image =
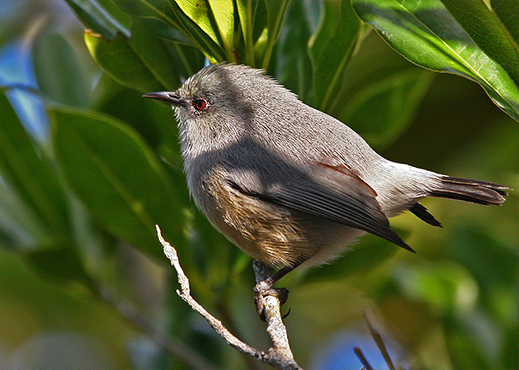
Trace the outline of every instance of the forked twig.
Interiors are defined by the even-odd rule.
[[[242,353],[256,358],[260,361],[280,370],[303,370],[295,361],[291,352],[285,327],[282,321],[279,300],[275,297],[269,296],[265,297],[265,308],[267,327],[267,331],[272,339],[273,345],[267,352],[259,351],[240,340],[227,330],[223,324],[200,305],[191,295],[189,281],[180,264],[176,250],[162,237],[160,227],[156,225],[157,234],[158,238],[162,245],[165,254],[177,272],[180,289],[177,290],[177,294],[196,312],[201,315],[218,334],[232,347]],[[263,272],[255,269],[256,274]],[[260,278],[257,274],[256,279]]]

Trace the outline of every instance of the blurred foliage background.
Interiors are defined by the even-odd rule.
[[[265,69],[307,102],[352,126],[384,157],[453,176],[484,179],[519,189],[519,75],[519,2],[503,0],[468,1],[328,0],[199,0],[2,0],[0,10],[0,333],[0,367],[7,369],[34,368],[97,369],[259,369],[263,366],[231,349],[175,295],[176,278],[155,237],[154,224],[159,223],[167,240],[177,248],[195,297],[236,335],[258,349],[268,349],[268,338],[252,304],[253,276],[249,258],[219,235],[193,206],[184,184],[173,113],[163,105],[141,98],[142,93],[177,89],[183,80],[210,62],[233,61]],[[374,236],[365,236],[350,253],[327,267],[290,273],[281,283],[290,289],[290,316],[285,320],[297,362],[309,369],[361,369],[352,347],[360,347],[376,369],[385,367],[362,318],[364,310],[382,334],[396,363],[418,369],[519,369],[519,221],[517,192],[512,190],[505,205],[492,208],[430,198],[423,203],[445,225],[443,229],[432,228],[408,213],[391,220],[393,226],[418,253],[414,256]]]

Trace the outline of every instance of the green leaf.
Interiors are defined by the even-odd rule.
[[[357,44],[361,28],[360,23],[352,8],[349,0],[326,0],[324,3],[324,9],[320,25],[318,30],[310,42],[309,49],[314,71],[313,76],[313,106],[324,111],[329,111],[335,102],[335,95],[339,89],[342,82],[342,76],[346,66],[352,55]]]
[[[61,184],[44,153],[40,151],[37,152],[33,143],[16,115],[5,94],[0,92],[0,110],[2,114],[2,123],[0,127],[0,174],[2,179],[18,196],[26,209],[30,209],[36,216],[47,231],[52,237],[54,246],[67,240],[68,221],[67,206],[65,196]],[[37,241],[41,243],[51,242],[45,237]]]
[[[357,92],[344,107],[344,113],[340,115],[343,122],[354,129],[374,147],[380,150],[393,142],[410,124],[434,76],[431,72],[414,69],[395,73],[386,78],[367,85]]]
[[[254,11],[257,6],[257,0],[236,0],[236,4],[242,33],[244,42],[245,52],[245,59],[242,61],[253,67],[255,66],[253,33],[254,27]]]
[[[175,0],[180,9],[217,44],[226,51],[227,60],[231,61],[234,60],[232,49],[234,33],[234,5],[232,0],[202,0],[198,1],[184,0]]]
[[[457,310],[461,313],[472,310],[477,301],[478,287],[473,277],[470,273],[463,265],[450,261],[446,261],[433,264],[416,264],[408,266],[400,264],[394,272],[394,277],[406,296],[413,300],[426,302],[434,308],[445,314],[452,313]]]
[[[502,23],[502,27],[509,33],[509,37],[512,41],[516,50],[518,49],[519,39],[519,27],[516,26],[519,24],[519,2],[515,1],[503,0],[490,0],[490,2],[492,9],[498,17],[500,22]]]
[[[488,56],[470,37],[464,29],[460,26],[443,5],[440,0],[426,0],[418,2],[408,2],[400,0],[353,0],[354,7],[360,17],[367,23],[374,27],[381,37],[394,49],[412,62],[423,67],[436,71],[457,74],[479,83],[495,103],[515,120],[519,120],[519,90],[505,69]]]
[[[271,57],[274,47],[279,37],[289,2],[288,0],[278,0],[276,1],[269,0],[265,1],[267,13],[267,41],[265,53],[263,59],[262,68],[267,70]]]
[[[201,0],[196,2],[188,0],[175,0],[175,1],[182,11],[195,23],[216,43],[219,44],[219,40],[216,32],[216,28],[212,22],[211,10],[207,0]],[[227,2],[226,0],[223,2]]]
[[[449,356],[452,368],[457,369],[467,369],[490,370],[496,369],[497,368],[490,365],[488,348],[486,345],[482,346],[481,344],[486,342],[480,336],[473,332],[474,328],[470,332],[466,332],[457,327],[452,327],[452,320],[449,320],[446,324],[445,337],[447,345],[448,343]],[[482,324],[480,317],[478,325]]]
[[[56,34],[50,34],[44,33],[39,36],[34,44],[33,53],[33,64],[37,82],[41,91],[53,99],[66,105],[80,107],[87,107],[90,101],[90,82],[86,76],[85,69],[72,47],[63,36]]]
[[[98,100],[96,106],[91,108],[116,118],[122,121],[136,129],[154,151],[157,151],[162,145],[166,145],[172,150],[180,156],[177,126],[175,122],[173,110],[165,104],[149,99],[144,98],[133,90],[125,87],[117,83],[107,75],[105,73],[98,83],[97,90],[107,94]],[[119,103],[124,100],[124,104]]]
[[[180,76],[175,72],[169,49],[161,39],[152,33],[148,32],[137,22],[132,30],[132,38],[128,39],[120,35],[110,42],[89,33],[85,33],[85,41],[90,52],[100,67],[119,83],[143,92],[161,91],[165,90],[170,91],[176,90],[180,84]]]
[[[209,35],[196,23],[184,13],[174,0],[114,0],[115,3],[123,10],[133,16],[137,17],[150,29],[156,33],[173,41],[186,42],[191,42],[213,63],[226,60],[226,56],[224,51],[214,39]]]
[[[234,4],[233,0],[208,0],[208,3],[214,16],[223,45],[222,45],[227,54],[228,60],[234,60],[233,54],[234,32]]]
[[[116,9],[110,9],[110,11],[97,0],[65,0],[72,9],[83,24],[92,32],[100,35],[106,39],[111,40],[115,38],[118,33],[120,33],[127,37],[130,37],[130,30],[117,18],[124,17],[121,12],[117,12],[117,17],[113,14],[116,13]]]
[[[42,219],[16,192],[13,188],[0,183],[0,247],[12,250],[33,250],[42,247],[48,248],[56,244],[55,236],[52,230],[47,227]]]
[[[500,64],[509,74],[515,84],[519,86],[519,61],[518,46],[505,25],[501,23],[497,15],[488,8],[482,0],[441,0],[444,5],[477,45],[489,56],[496,62]],[[512,3],[518,3],[512,0]],[[517,24],[513,26],[516,28]]]
[[[448,250],[449,256],[461,263],[469,269],[476,279],[484,294],[490,297],[488,301],[492,302],[492,298],[495,298],[494,294],[498,294],[505,288],[515,289],[519,272],[519,257],[515,251],[509,249],[504,246],[497,240],[488,236],[488,232],[480,227],[470,226],[465,226],[453,231],[451,237],[452,243],[458,247]]]
[[[77,250],[73,248],[69,245],[68,247],[51,250],[43,250],[26,253],[24,255],[26,262],[30,264],[36,271],[48,278],[52,278],[66,281],[71,280],[79,280],[84,283],[89,284],[91,283],[91,279],[86,272]]]
[[[288,9],[286,17],[285,25],[282,30],[277,46],[276,71],[275,75],[284,86],[298,94],[303,101],[307,101],[312,83],[312,68],[307,47],[308,41],[311,35],[309,22],[307,16],[309,10],[304,3],[296,1],[291,3]]]
[[[52,121],[54,149],[65,176],[72,188],[94,218],[105,230],[154,256],[164,260],[160,246],[157,241],[154,225],[160,224],[165,237],[177,247],[185,249],[186,241],[184,233],[184,225],[183,210],[185,206],[185,199],[179,198],[158,160],[137,133],[123,123],[109,117],[87,112],[61,108],[54,108],[49,111]]]

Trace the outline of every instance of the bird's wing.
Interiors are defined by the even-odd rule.
[[[293,179],[288,179],[267,185],[262,185],[237,177],[229,178],[230,185],[245,194],[259,198],[265,201],[323,218],[366,231],[388,240],[406,249],[415,252],[389,227],[389,222],[376,199],[376,193],[368,184],[346,167],[331,166],[327,164],[320,163],[312,169],[312,176],[299,176]]]

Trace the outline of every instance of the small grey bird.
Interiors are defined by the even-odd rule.
[[[143,96],[171,103],[179,125],[181,148],[189,190],[198,208],[203,211],[214,227],[245,252],[268,266],[281,269],[256,287],[256,292],[268,292],[274,282],[298,266],[318,265],[336,258],[345,247],[367,231],[408,250],[413,251],[390,227],[388,218],[408,210],[424,221],[434,226],[441,225],[418,201],[427,196],[456,199],[486,205],[499,205],[504,202],[507,188],[496,183],[451,177],[387,160],[379,155],[353,130],[338,120],[303,103],[297,96],[260,70],[241,65],[218,64],[206,67],[190,78],[176,92],[154,92]]]

